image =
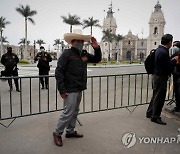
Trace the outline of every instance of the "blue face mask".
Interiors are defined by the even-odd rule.
[[[180,51],[180,48],[176,46],[175,46],[172,48],[173,54],[179,51]]]

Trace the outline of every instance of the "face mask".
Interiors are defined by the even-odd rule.
[[[75,46],[77,49],[81,51],[83,48],[83,43],[77,43]]]
[[[41,53],[42,52],[46,51],[44,49],[40,49]]]
[[[12,50],[7,50],[8,53],[12,53]]]
[[[180,48],[179,48],[176,46],[175,46],[172,48],[173,54],[179,51],[180,49]]]

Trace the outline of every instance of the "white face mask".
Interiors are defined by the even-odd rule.
[[[79,50],[82,51],[83,47],[84,44],[82,43],[76,43],[75,47]]]
[[[179,48],[176,46],[175,46],[171,49],[173,50],[173,54],[179,51],[180,49],[180,48]]]
[[[44,52],[46,50],[44,49],[40,49],[41,52]]]

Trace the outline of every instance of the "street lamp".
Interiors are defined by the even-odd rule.
[[[34,39],[34,64],[35,62],[35,55],[36,45],[36,41]]]

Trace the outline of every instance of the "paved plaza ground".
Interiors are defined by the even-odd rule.
[[[63,147],[58,147],[54,144],[53,139],[52,133],[56,125],[60,112],[51,113],[16,119],[12,125],[8,128],[4,128],[3,126],[0,126],[0,153],[5,154],[59,154],[57,153],[66,154],[133,154],[179,154],[180,148],[180,143],[161,143],[157,144],[153,143],[142,143],[137,139],[140,137],[154,137],[173,138],[180,134],[178,131],[180,124],[179,117],[171,115],[167,111],[163,111],[162,119],[168,122],[166,126],[159,125],[151,122],[150,119],[145,118],[145,112],[147,108],[147,105],[143,105],[138,107],[131,113],[125,108],[108,111],[99,112],[79,115],[79,119],[84,126],[77,125],[77,130],[85,135],[80,139],[68,139],[63,136]],[[124,134],[129,132],[133,132],[136,136],[136,144],[130,148],[125,148],[122,142],[122,138]],[[3,121],[4,124],[8,124],[8,121]],[[130,108],[131,111],[134,108]]]

